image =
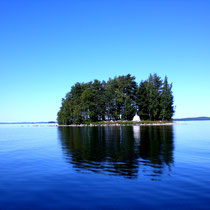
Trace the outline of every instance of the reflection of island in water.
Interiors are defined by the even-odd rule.
[[[111,175],[120,175],[129,178],[137,177],[142,170],[143,175],[151,176],[156,178],[162,174],[165,168],[168,174],[170,171],[170,167],[173,162],[173,126],[126,126],[124,127],[59,127],[58,130],[64,153],[67,160],[70,163],[78,170],[84,172],[86,171]]]

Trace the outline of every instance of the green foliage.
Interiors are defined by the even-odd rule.
[[[57,119],[59,124],[63,125],[76,124],[82,124],[80,123],[88,124],[101,121],[110,120],[127,120],[131,120],[137,111],[142,120],[169,120],[172,118],[174,111],[173,104],[172,85],[168,84],[167,77],[165,79],[163,83],[161,79],[157,74],[151,75],[149,77],[146,81],[142,81],[138,87],[134,77],[129,74],[128,75],[116,77],[113,79],[109,79],[108,82],[95,80],[93,82],[85,83],[76,83],[71,89],[71,90],[62,101],[62,105],[58,113]]]
[[[137,85],[135,81],[135,77],[133,77],[129,74],[125,76],[122,76],[116,77],[113,79],[109,79],[106,86],[107,103],[106,101],[107,113],[108,119],[113,120],[128,119],[126,118],[130,119],[129,115],[133,115],[134,110],[133,109],[135,105],[135,99],[136,95]]]
[[[149,119],[152,120],[157,120],[159,119],[160,107],[160,89],[162,85],[162,81],[161,81],[160,77],[158,77],[155,73],[154,75],[150,75],[148,79],[147,87],[148,97],[149,101],[148,108]]]
[[[168,84],[168,80],[166,76],[165,78],[162,89],[160,101],[160,105],[161,109],[160,114],[160,118],[163,120],[170,120],[172,117],[174,112],[173,103],[172,86],[172,84]]]
[[[136,101],[136,105],[137,105],[139,111],[138,112],[138,113],[142,120],[146,120],[149,119],[149,99],[148,86],[148,82],[146,81],[141,81],[141,82],[137,91]]]
[[[139,86],[137,93],[136,104],[138,108],[139,112],[138,112],[141,117],[141,119],[146,120],[171,120],[172,117],[174,112],[173,101],[173,97],[171,89],[172,89],[172,85],[170,84],[169,86],[166,76],[164,82],[161,79],[157,74],[153,74],[155,75],[150,75],[148,79],[146,81],[142,81]]]
[[[132,98],[126,97],[124,104],[123,110],[122,113],[122,119],[127,120],[132,120],[134,115],[135,115],[136,109],[136,108],[133,101],[130,99]]]

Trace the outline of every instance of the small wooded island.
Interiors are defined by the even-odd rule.
[[[114,79],[109,79],[108,82],[96,80],[86,83],[76,83],[62,100],[62,105],[58,113],[57,119],[59,125],[84,124],[96,123],[100,124],[112,121],[131,122],[135,114],[137,113],[143,121],[171,121],[174,111],[172,89],[172,84],[169,84],[166,76],[164,81],[156,74],[150,75],[148,79],[144,81],[141,81],[139,86],[135,80],[135,76],[128,75],[115,77]]]

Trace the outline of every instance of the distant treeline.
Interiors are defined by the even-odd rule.
[[[150,75],[148,79],[144,81],[141,81],[139,85],[135,82],[135,77],[128,74],[129,75],[116,77],[113,79],[109,79],[108,82],[96,80],[86,83],[76,83],[66,95],[66,97],[62,99],[62,105],[57,117],[58,123],[63,125],[87,123],[108,120],[131,120],[135,114],[137,112],[142,120],[171,120],[174,112],[172,90],[172,84],[168,83],[167,77],[165,77],[164,81],[156,74]]]
[[[209,122],[210,118],[210,117],[190,117],[188,118],[178,118],[173,120],[178,121],[207,121],[208,120]]]

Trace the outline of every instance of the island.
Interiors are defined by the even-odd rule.
[[[92,125],[137,124],[144,124],[148,123],[155,124],[171,122],[174,112],[172,88],[172,84],[169,85],[167,75],[163,80],[156,74],[150,74],[147,80],[137,83],[135,80],[135,76],[129,74],[112,78],[107,81],[108,82],[96,80],[85,83],[76,83],[62,100],[62,104],[57,115],[57,121],[60,126],[73,125]],[[135,115],[140,117],[141,121],[138,122],[132,121]]]

